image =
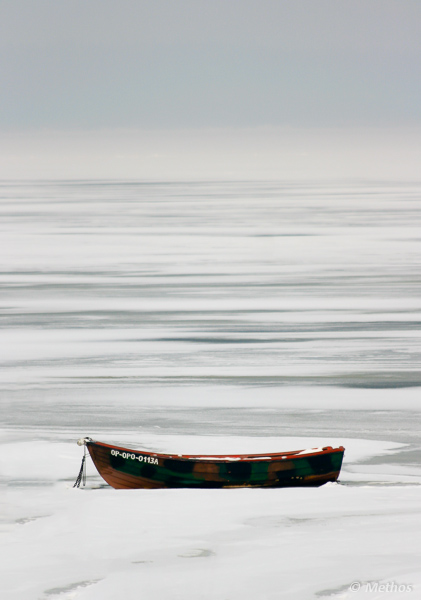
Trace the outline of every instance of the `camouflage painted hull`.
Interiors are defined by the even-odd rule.
[[[172,455],[134,450],[94,441],[86,437],[82,442],[86,445],[98,472],[109,485],[117,489],[144,488],[215,488],[319,486],[330,481],[336,481],[340,472],[344,451],[343,447],[334,448],[328,447],[307,450],[269,454],[231,455]]]

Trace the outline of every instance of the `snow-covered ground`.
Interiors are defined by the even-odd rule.
[[[48,599],[183,598],[353,598],[357,594],[349,589],[352,582],[410,585],[415,599],[421,591],[421,574],[419,569],[421,508],[420,501],[421,468],[419,464],[405,464],[406,446],[398,443],[329,437],[332,444],[343,443],[347,450],[340,484],[329,484],[317,489],[153,490],[117,491],[105,486],[89,460],[86,489],[73,489],[72,485],[78,470],[81,449],[57,435],[51,440],[44,431],[31,436],[21,431],[2,433],[1,470],[7,493],[2,499],[3,522],[1,544],[3,597],[13,599],[44,598]],[[291,449],[323,444],[327,438],[290,438],[227,436],[151,436],[142,437],[143,444],[150,448],[213,452],[222,448],[229,451]],[[362,588],[360,594],[364,597],[381,597]],[[400,592],[388,592],[387,597],[399,597]]]
[[[421,285],[420,186],[415,183],[171,183],[46,182],[2,185],[0,201],[0,363],[0,482],[1,488],[0,597],[7,600],[278,599],[418,598],[421,593],[421,448],[420,437]],[[100,440],[163,451],[195,453],[262,452],[344,444],[346,451],[340,482],[316,489],[154,490],[116,491],[103,484],[89,459],[86,489],[72,489],[83,455],[75,440],[87,435]]]

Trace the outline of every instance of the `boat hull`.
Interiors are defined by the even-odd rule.
[[[138,451],[91,440],[86,438],[86,446],[99,473],[108,484],[116,489],[199,488],[273,487],[319,486],[338,479],[342,463],[344,451],[344,447],[334,448],[328,447],[306,451],[287,452],[274,454],[258,455],[205,456],[191,455],[170,455]]]

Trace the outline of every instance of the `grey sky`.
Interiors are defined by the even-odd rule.
[[[150,0],[0,0],[0,56],[1,96],[0,127],[4,130],[43,128],[67,128],[88,129],[102,127],[172,128],[276,126],[408,125],[421,123],[420,83],[421,79],[421,0]]]

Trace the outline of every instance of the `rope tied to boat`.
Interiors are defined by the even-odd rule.
[[[86,457],[87,453],[86,448],[87,441],[91,441],[91,438],[82,438],[77,441],[78,446],[84,445],[84,453],[79,473],[77,477],[73,487],[80,488],[82,483],[83,488],[86,484]]]

